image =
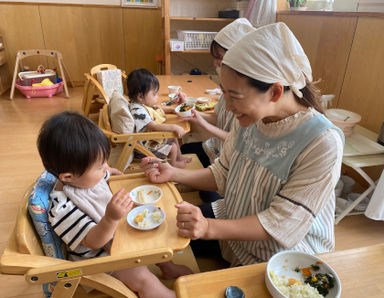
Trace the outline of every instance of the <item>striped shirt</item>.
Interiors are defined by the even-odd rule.
[[[267,261],[273,254],[286,249],[301,251],[313,254],[334,250],[334,216],[335,200],[334,189],[340,174],[343,149],[343,139],[338,130],[322,115],[310,108],[305,112],[301,112],[275,123],[264,124],[260,121],[246,128],[240,128],[237,122],[226,141],[221,155],[211,167],[220,194],[224,194],[225,198],[212,204],[216,219],[235,219],[251,215],[257,215],[260,223],[273,239],[258,241],[221,241],[222,255],[234,266],[240,264],[244,265]]]
[[[81,244],[81,243],[92,227],[96,226],[96,222],[83,212],[67,197],[63,191],[58,191],[54,189],[50,194],[51,200],[51,206],[48,214],[48,218],[52,227],[55,232],[67,246],[68,255],[70,260],[78,260],[109,255],[102,249],[92,250]]]
[[[215,114],[217,115],[217,119],[216,126],[221,129],[227,132],[231,130],[234,118],[234,114],[230,111],[226,111],[225,100],[223,94],[222,94],[219,99],[217,104],[215,106]],[[223,147],[224,142],[214,136],[203,143],[203,148],[205,152],[209,158],[212,164],[216,158],[220,156],[220,153]]]

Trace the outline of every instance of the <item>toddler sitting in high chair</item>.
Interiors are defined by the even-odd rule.
[[[166,131],[175,132],[180,139],[185,133],[184,129],[178,125],[174,124],[165,124],[166,119],[165,112],[173,112],[173,109],[169,107],[162,108],[157,106],[158,102],[158,98],[159,82],[155,75],[145,69],[137,69],[128,74],[127,83],[128,95],[131,101],[130,108],[131,113],[135,122],[135,132],[158,131]],[[191,157],[183,157],[180,150],[179,144],[177,138],[171,139],[146,141],[142,143],[144,146],[159,158],[164,159],[168,158],[170,164],[175,167],[181,168],[185,168],[187,163],[191,162]],[[178,94],[183,102],[185,94]]]
[[[106,181],[110,174],[121,174],[121,172],[108,166],[107,162],[110,152],[109,141],[102,131],[90,120],[77,112],[65,112],[55,115],[46,121],[41,128],[37,142],[39,153],[45,168],[58,178],[56,185],[50,194],[51,199],[49,215],[49,220],[53,229],[66,245],[69,258],[74,261],[84,259],[107,256],[114,233],[121,219],[126,217],[133,205],[130,195],[122,189],[113,195]],[[175,298],[175,293],[164,286],[156,276],[145,266],[112,271],[111,275],[120,280],[128,287],[138,293],[139,297],[145,297],[149,298],[160,297]],[[167,274],[167,268],[160,265],[160,269]]]

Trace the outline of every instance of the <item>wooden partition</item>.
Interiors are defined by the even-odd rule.
[[[161,8],[146,9],[128,8],[122,8],[118,6],[55,4],[40,4],[8,3],[0,3],[0,32],[3,36],[7,45],[7,59],[9,63],[9,68],[13,73],[16,51],[23,49],[53,49],[59,51],[63,54],[64,61],[73,79],[78,86],[84,83],[84,73],[89,71],[92,66],[103,63],[115,64],[120,68],[128,72],[139,67],[144,67],[155,73],[159,73],[158,61],[156,63],[156,55],[162,55],[162,29]],[[37,59],[28,59],[27,64],[32,70],[39,64],[51,66],[46,60]]]
[[[384,120],[384,76],[383,72],[384,66],[384,14],[372,13],[304,12],[280,11],[277,17],[278,21],[283,21],[289,26],[302,45],[312,65],[314,79],[321,79],[320,86],[323,94],[335,94],[336,96],[332,106],[349,110],[359,113],[362,117],[361,125],[373,131],[378,133]]]

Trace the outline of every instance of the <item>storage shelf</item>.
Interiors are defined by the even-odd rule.
[[[233,21],[236,19],[228,18],[213,18],[195,17],[170,17],[170,20],[175,21],[204,21],[221,22],[228,22],[228,23]]]

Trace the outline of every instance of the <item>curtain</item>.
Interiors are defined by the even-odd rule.
[[[277,0],[250,0],[245,16],[255,27],[258,27],[270,24],[276,22],[276,14]]]

